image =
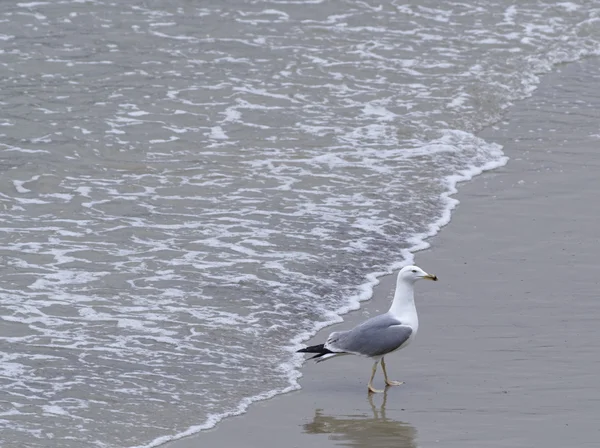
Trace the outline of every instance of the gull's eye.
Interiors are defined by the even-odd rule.
[[[417,273],[417,270],[412,270],[413,273]]]

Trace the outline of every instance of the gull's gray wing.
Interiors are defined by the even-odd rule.
[[[357,354],[371,357],[384,355],[397,349],[407,341],[412,333],[412,328],[403,324],[399,320],[387,314],[380,315],[368,320],[351,330],[347,331],[332,333],[325,344],[325,348],[337,353],[343,352]]]

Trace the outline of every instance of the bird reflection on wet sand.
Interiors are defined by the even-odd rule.
[[[324,414],[322,409],[316,409],[313,421],[304,425],[304,431],[309,434],[330,434],[330,440],[336,441],[338,445],[359,448],[387,448],[391,447],[398,448],[417,448],[416,439],[417,432],[415,428],[404,422],[388,419],[386,415],[387,387],[382,398],[381,406],[377,408],[374,402],[374,397],[369,393],[368,400],[372,413],[359,413],[352,415],[329,416]]]

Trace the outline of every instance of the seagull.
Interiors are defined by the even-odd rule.
[[[336,357],[350,354],[364,356],[373,360],[372,374],[368,384],[368,393],[378,393],[383,391],[374,388],[372,383],[376,373],[377,366],[380,362],[384,375],[386,386],[400,385],[404,382],[388,380],[384,356],[407,346],[414,338],[417,332],[419,323],[414,300],[414,284],[419,280],[424,279],[437,281],[437,276],[429,274],[417,266],[411,265],[401,269],[398,274],[394,299],[388,312],[369,319],[350,330],[331,333],[325,343],[303,348],[297,351],[301,353],[314,353],[314,357],[308,358],[321,362]]]

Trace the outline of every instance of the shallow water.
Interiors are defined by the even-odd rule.
[[[298,358],[290,354],[296,344],[369,296],[374,273],[388,271],[411,258],[409,249],[423,246],[422,240],[448,221],[455,183],[507,162],[500,147],[473,134],[499,119],[512,102],[533,92],[540,74],[563,62],[599,52],[599,5],[586,2],[501,4],[415,3],[236,1],[224,6],[194,6],[186,2],[130,2],[126,6],[97,0],[0,4],[0,105],[0,255],[4,267],[0,282],[0,443],[4,446],[145,446],[212,426],[221,416],[242,411],[250,401],[296,387]]]

